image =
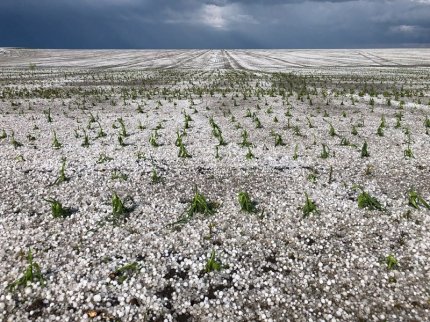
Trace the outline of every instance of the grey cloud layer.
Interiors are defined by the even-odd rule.
[[[254,48],[300,48],[430,46],[430,0],[286,0],[208,0],[204,1],[192,0],[99,0],[95,1],[89,0],[1,0],[0,5],[0,46],[50,47],[73,48]]]

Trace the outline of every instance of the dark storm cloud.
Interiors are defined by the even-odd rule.
[[[259,0],[69,0],[0,0],[0,46],[13,46],[47,48],[302,48],[365,47],[430,46],[430,0]]]

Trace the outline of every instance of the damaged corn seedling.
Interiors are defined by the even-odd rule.
[[[151,176],[151,180],[153,184],[156,184],[161,182],[162,180],[162,176],[158,174],[155,167],[152,169]]]
[[[22,146],[22,143],[19,142],[15,139],[14,132],[13,130],[11,133],[11,144],[13,145],[14,149],[18,149],[17,148]]]
[[[182,158],[190,158],[191,156],[188,152],[184,144],[183,145],[182,141],[179,147],[179,149],[178,156]]]
[[[177,137],[175,141],[175,145],[178,147],[180,147],[182,144],[182,136],[183,134],[178,131],[176,133]]]
[[[120,285],[121,284],[126,280],[126,279],[131,277],[139,270],[139,266],[137,262],[132,262],[134,263],[129,263],[122,266],[118,268],[113,272],[108,275],[112,279],[116,279]]]
[[[404,154],[405,158],[410,158],[408,159],[414,158],[414,155],[410,145],[409,143],[407,147],[404,151]]]
[[[307,179],[309,181],[313,183],[316,183],[318,179],[318,171],[316,169],[312,169],[311,173],[308,174]]]
[[[106,162],[112,161],[114,159],[110,157],[103,153],[100,153],[99,158],[97,161],[98,164],[102,164]]]
[[[216,139],[217,138],[219,141],[219,145],[222,146],[227,144],[224,139],[222,135],[222,132],[220,128],[214,121],[212,117],[210,119],[210,124],[212,127],[212,133]]]
[[[429,210],[430,210],[430,206],[426,200],[414,190],[412,190],[408,192],[408,205],[416,209],[419,209],[421,205],[422,206]]]
[[[377,135],[381,137],[384,136],[384,128],[380,126],[379,126],[377,130]]]
[[[56,131],[53,131],[53,141],[52,146],[54,149],[58,149],[62,147],[62,145],[58,140],[56,133]]]
[[[256,210],[256,203],[253,201],[251,199],[248,193],[241,191],[243,192],[239,192],[238,197],[239,204],[241,208],[242,211],[249,212],[249,213],[257,211]]]
[[[82,144],[80,145],[84,147],[88,147],[90,146],[89,139],[87,132],[84,129],[84,139]]]
[[[111,200],[112,208],[112,220],[114,224],[118,224],[121,221],[125,219],[128,214],[131,210],[125,206],[124,201],[120,198],[116,192],[113,192]]]
[[[246,155],[245,156],[247,160],[251,160],[251,159],[255,158],[255,157],[250,147],[248,147],[248,151]]]
[[[243,147],[249,147],[251,146],[251,142],[248,141],[248,136],[249,138],[247,131],[245,130],[244,129],[241,135],[242,139],[242,142],[239,144]]]
[[[335,130],[332,124],[330,122],[329,125],[329,135],[333,137],[337,135]]]
[[[313,200],[309,198],[308,194],[305,191],[305,204],[302,209],[304,217],[306,217],[313,213],[319,214],[319,211],[316,205]]]
[[[280,146],[284,146],[285,144],[282,139],[281,135],[277,134],[274,135],[275,139],[275,147]]]
[[[71,213],[70,209],[66,208],[64,208],[60,202],[58,200],[54,199],[43,199],[47,202],[50,203],[51,207],[51,212],[54,218],[64,218],[70,215]]]
[[[52,118],[51,114],[51,110],[49,107],[47,111],[46,109],[44,112],[47,118],[47,122],[50,123],[53,121]]]
[[[65,172],[66,162],[66,158],[62,158],[62,163],[59,171],[59,175],[55,181],[54,180],[54,185],[69,181],[69,179],[66,175]]]
[[[322,144],[322,151],[320,155],[320,156],[322,159],[326,159],[330,156],[329,151],[329,150],[326,144]]]
[[[106,137],[107,135],[103,130],[103,129],[99,121],[97,121],[99,128],[97,135],[97,138]]]
[[[216,255],[215,250],[212,250],[211,254],[209,258],[206,263],[205,268],[205,272],[208,273],[212,272],[213,271],[220,271],[222,267],[222,266],[221,262],[216,259]]]
[[[199,213],[206,216],[213,215],[215,211],[216,205],[215,203],[207,201],[206,197],[198,191],[197,187],[195,187],[194,195],[190,205],[185,211],[184,213],[180,215],[177,221],[168,225],[174,227],[178,225],[186,224],[193,218],[195,214]]]
[[[297,143],[294,149],[293,159],[296,160],[297,160],[299,155],[298,154],[299,145]]]
[[[118,170],[114,170],[111,175],[111,179],[114,180],[119,180],[126,181],[128,179],[128,175],[123,173]]]
[[[393,255],[389,254],[385,259],[385,263],[387,267],[388,270],[391,270],[397,268],[399,264],[398,265],[398,261]]]
[[[363,144],[361,151],[361,155],[362,159],[364,157],[369,157],[370,155],[368,151],[368,146],[366,140]]]
[[[30,248],[26,257],[28,265],[22,276],[7,286],[8,290],[13,292],[16,288],[21,287],[26,287],[30,283],[38,282],[43,287],[45,283],[45,280],[42,274],[40,267],[38,263],[33,261],[33,256]]]
[[[119,118],[118,121],[120,125],[120,136],[125,137],[129,136],[128,135],[127,133],[125,124],[122,118]]]
[[[120,146],[124,147],[126,145],[124,141],[123,136],[119,135],[118,138],[118,142]]]
[[[358,207],[362,209],[366,208],[370,210],[378,210],[380,211],[385,210],[381,203],[374,197],[371,196],[368,192],[364,191],[364,189],[360,187],[356,186],[357,189],[361,191],[361,192],[358,196],[357,203],[358,201]]]
[[[151,145],[151,146],[156,147],[160,146],[159,145],[157,141],[157,137],[158,137],[157,131],[153,131],[151,135],[149,141]]]

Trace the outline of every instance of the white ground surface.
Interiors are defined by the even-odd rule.
[[[408,192],[413,189],[430,201],[430,137],[425,123],[430,114],[429,52],[425,50],[303,51],[48,51],[6,49],[0,53],[0,135],[7,133],[0,141],[0,321],[358,321],[427,321],[430,314],[430,211],[421,206],[418,210],[408,205]],[[188,208],[195,187],[218,206],[213,216],[198,215],[175,231],[168,227]],[[24,257],[30,248],[45,280],[43,288],[36,280],[11,291],[6,287],[22,276],[28,264]],[[356,184],[379,200],[386,209],[381,211],[358,208]],[[115,191],[131,209],[126,217],[113,224],[111,198]],[[236,194],[246,190],[257,204],[257,213],[241,212]],[[177,131],[184,131],[184,113],[192,117],[183,140],[191,158],[178,158]],[[47,198],[55,198],[74,212],[66,218],[53,218]],[[302,215],[306,191],[317,206],[320,214]],[[205,273],[205,266],[213,249],[222,270]],[[219,126],[227,144],[219,147],[210,125],[211,116]],[[52,186],[58,174],[62,158],[66,158],[66,182]],[[249,150],[239,144],[246,129],[255,159],[245,158]],[[124,121],[128,134],[119,145],[119,117]],[[116,270],[132,262],[138,268],[121,276]],[[158,146],[152,146],[148,141],[158,125]],[[370,157],[361,157],[362,143],[368,142]],[[152,184],[151,175],[154,168],[164,180]],[[62,146],[59,150],[52,147],[53,130]],[[399,262],[390,269],[386,266],[389,254]],[[322,144],[328,145],[330,157],[321,158]],[[274,134],[280,134],[285,145],[275,146]],[[382,137],[376,134],[383,118],[386,122]],[[82,147],[84,131],[89,135],[89,147]],[[415,157],[404,157],[408,145]],[[113,159],[99,164],[101,154]],[[47,122],[47,108],[51,108],[52,122]],[[281,75],[269,73],[276,70],[293,72]],[[107,135],[97,139],[100,126]],[[336,135],[329,135],[329,124],[333,125]],[[21,146],[14,148],[12,133]],[[88,123],[92,114],[99,123]],[[126,180],[115,178],[119,173],[127,176]],[[256,129],[256,117],[263,127]],[[340,145],[346,138],[350,145]]]
[[[163,51],[153,50],[31,50],[25,49],[3,48],[0,52],[0,67],[6,68],[13,67],[27,67],[31,64],[41,67],[120,68],[127,69],[174,68],[189,69],[217,69],[222,68],[245,69],[264,71],[277,71],[290,69],[296,67],[363,67],[374,66],[397,67],[430,66],[430,49],[394,49],[338,50],[167,50]]]

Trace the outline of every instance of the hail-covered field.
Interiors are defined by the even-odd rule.
[[[430,315],[430,50],[248,51],[87,51],[29,50],[0,48],[0,321],[427,321]]]

